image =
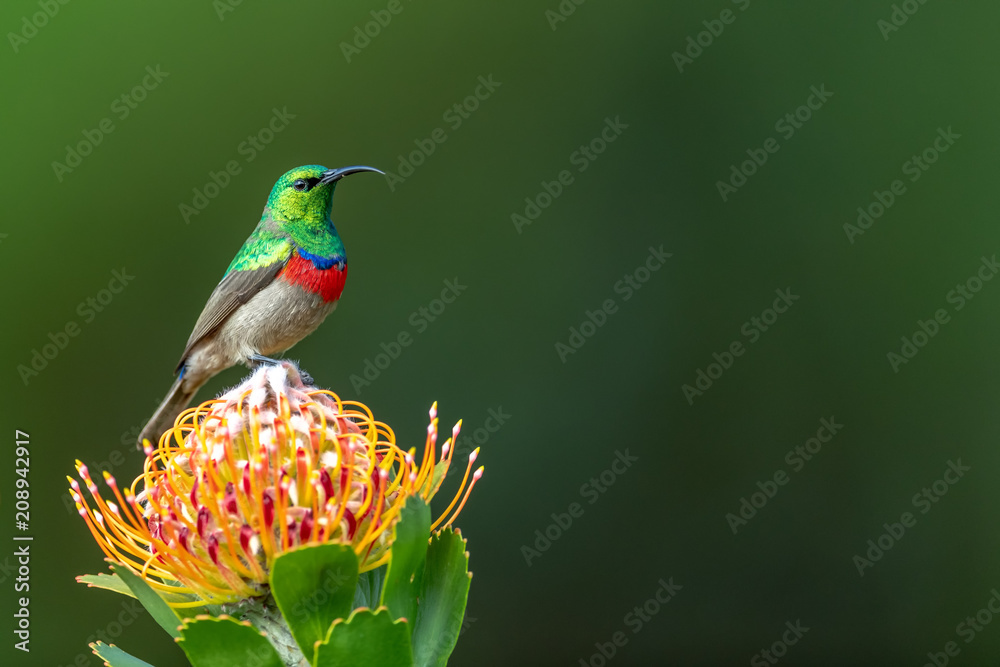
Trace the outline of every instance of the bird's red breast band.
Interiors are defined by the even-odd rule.
[[[335,266],[324,270],[318,269],[311,260],[301,257],[298,253],[294,253],[278,276],[289,283],[299,285],[309,292],[320,295],[324,302],[331,302],[339,299],[346,281],[347,267],[345,262],[343,269],[339,269]]]

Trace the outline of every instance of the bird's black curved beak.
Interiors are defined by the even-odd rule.
[[[321,177],[319,183],[324,184],[335,182],[346,176],[357,173],[366,172],[372,172],[384,175],[384,172],[372,167],[366,166],[349,166],[339,168],[329,169],[324,172]]]

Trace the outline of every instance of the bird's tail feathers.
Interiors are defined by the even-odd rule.
[[[183,386],[183,372],[175,381],[152,417],[143,429],[139,436],[137,445],[139,449],[143,449],[143,442],[148,439],[155,446],[163,432],[172,426],[176,418],[189,404],[197,391],[198,387],[186,390]]]

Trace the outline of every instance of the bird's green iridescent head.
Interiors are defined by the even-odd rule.
[[[281,222],[325,223],[329,221],[334,190],[338,181],[346,175],[367,171],[383,173],[371,167],[356,166],[331,169],[318,165],[306,165],[290,170],[277,180],[268,199],[265,215],[269,212],[272,219]]]

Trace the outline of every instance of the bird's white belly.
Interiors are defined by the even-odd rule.
[[[258,293],[231,315],[215,334],[196,346],[189,357],[191,361],[188,365],[208,372],[209,376],[238,363],[244,363],[253,355],[271,356],[287,350],[315,330],[336,307],[337,301],[324,303],[321,297],[279,279]]]
[[[237,360],[244,360],[252,354],[272,355],[285,351],[314,331],[335,308],[338,302],[324,303],[319,295],[309,293],[302,288],[279,279],[257,294],[245,305],[236,310],[223,326],[218,335],[224,345],[237,349]]]

